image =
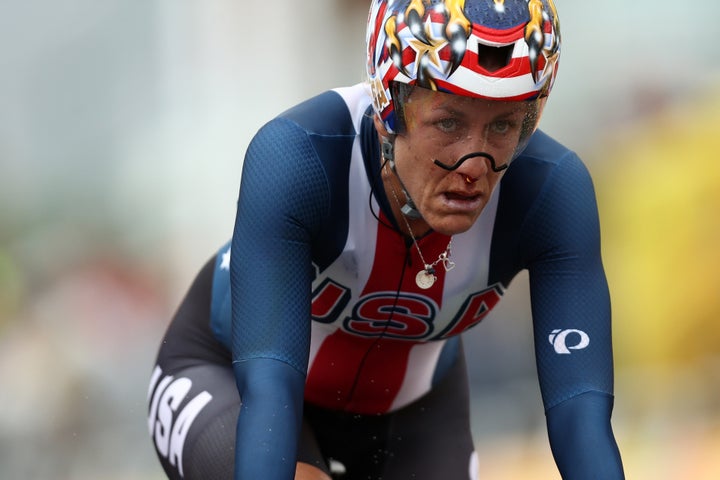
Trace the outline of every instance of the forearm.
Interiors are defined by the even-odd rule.
[[[278,480],[291,480],[295,473],[298,435],[302,419],[302,395],[305,378],[301,373],[283,362],[267,359],[255,359],[234,364],[242,401],[241,410],[238,418],[235,460],[235,480],[257,479]]]
[[[621,457],[612,430],[610,421],[613,404],[613,396],[598,392],[587,392],[563,402],[547,411],[547,424],[552,452],[559,470],[564,480],[615,480],[624,479]]]

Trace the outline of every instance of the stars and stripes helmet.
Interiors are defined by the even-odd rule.
[[[398,120],[393,97],[393,84],[413,85],[464,96],[494,100],[515,101],[530,100],[546,97],[550,92],[557,72],[561,41],[557,12],[552,0],[373,0],[368,18],[367,39],[367,73],[374,109],[383,121],[389,133],[395,132]]]

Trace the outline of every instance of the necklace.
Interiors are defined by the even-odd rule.
[[[423,255],[413,232],[408,221],[402,213],[401,216],[411,236],[413,243],[424,266],[416,275],[415,280],[417,286],[423,289],[428,289],[433,286],[437,279],[435,272],[435,266],[441,262],[446,272],[453,269],[456,264],[449,258],[451,254],[452,236],[446,248],[433,263],[428,264]],[[392,185],[389,186],[393,197],[398,205],[400,204],[398,197]]]

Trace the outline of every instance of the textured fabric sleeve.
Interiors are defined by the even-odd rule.
[[[232,243],[230,267],[232,322],[231,334],[233,365],[242,402],[236,450],[236,479],[293,479],[298,432],[301,417],[304,381],[308,362],[312,271],[311,242],[327,207],[327,180],[305,131],[289,120],[280,118],[263,127],[250,144],[245,160]]]
[[[305,382],[305,376],[294,368],[283,362],[271,359],[254,359],[236,362],[233,366],[242,398],[236,433],[235,479],[260,479],[277,480],[294,478],[296,463],[296,452],[302,417],[302,394]]]
[[[610,422],[613,400],[611,395],[593,391],[576,396],[550,409],[547,413],[547,424],[552,452],[563,479],[579,479],[594,480],[623,479],[624,475],[619,451],[615,441]]]
[[[596,465],[606,462],[614,466],[613,471],[623,471],[610,426],[611,402],[591,401],[586,399],[613,399],[613,371],[610,300],[601,258],[599,223],[593,185],[585,166],[574,154],[568,152],[553,168],[530,213],[522,235],[530,279],[531,299],[537,368],[542,396],[549,422],[549,435],[558,466],[569,474],[562,478],[621,478],[617,476],[594,477],[588,470],[570,468],[567,464]],[[604,447],[591,450],[582,448],[589,443]]]

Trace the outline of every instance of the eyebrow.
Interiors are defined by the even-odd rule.
[[[473,112],[467,112],[463,109],[457,108],[449,102],[443,102],[430,108],[431,111],[441,111],[455,116],[461,118],[470,117],[474,116]],[[516,105],[508,105],[508,111],[503,111],[491,117],[488,121],[488,124],[490,122],[512,118],[518,116],[524,116],[526,112],[521,106],[514,104]]]
[[[519,109],[517,109],[510,111],[506,112],[502,112],[494,116],[490,121],[494,121],[507,119],[512,118],[518,116],[524,116],[525,113],[523,112]]]
[[[443,111],[451,114],[458,115],[462,115],[465,113],[453,106],[446,103],[442,103],[442,104],[435,106],[431,107],[430,111],[431,110],[438,111]]]

